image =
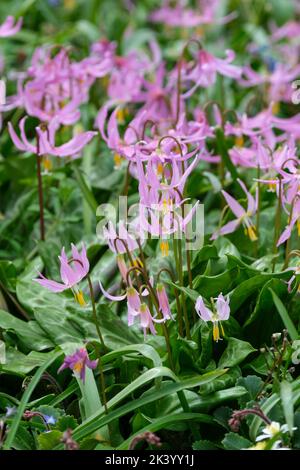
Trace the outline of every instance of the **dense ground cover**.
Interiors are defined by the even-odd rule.
[[[1,101],[0,210],[0,448],[24,450],[75,449],[192,449],[196,450],[285,449],[300,448],[299,313],[300,199],[298,146],[300,135],[299,91],[300,13],[297,1],[188,1],[13,0],[0,3]]]

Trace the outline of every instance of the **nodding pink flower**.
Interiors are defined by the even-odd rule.
[[[295,279],[298,279],[299,282],[300,269],[300,265],[290,268],[287,269],[290,270],[294,271],[294,273],[291,277],[289,281],[287,282],[288,288],[288,292],[291,293],[293,287],[292,285]],[[300,283],[298,286],[297,292],[299,292],[300,294]]]
[[[127,322],[130,327],[133,323],[135,317],[138,317],[140,323],[140,327],[141,327],[144,333],[144,337],[146,338],[148,328],[152,334],[156,336],[156,330],[154,324],[155,323],[161,323],[165,321],[165,319],[164,318],[159,320],[152,317],[148,305],[145,303],[140,303],[138,309],[130,309],[130,321]]]
[[[161,283],[159,283],[156,288],[158,301],[159,303],[159,308],[160,310],[163,315],[164,320],[168,320],[170,319],[174,320],[173,316],[172,316],[170,307],[167,294],[164,285]]]
[[[211,299],[212,305],[212,310],[209,309],[205,304],[202,296],[199,296],[196,302],[195,308],[197,313],[204,322],[213,322],[213,337],[214,341],[219,342],[220,338],[219,322],[226,320],[228,320],[230,315],[229,298],[225,298],[221,292],[216,299]],[[220,322],[221,332],[224,337],[224,330],[222,325]]]
[[[128,271],[124,257],[122,254],[118,254],[117,257],[117,263],[121,276],[125,283],[127,283],[127,273]]]
[[[0,25],[0,38],[3,37],[9,37],[14,35],[20,31],[22,24],[23,20],[21,17],[15,24],[15,18],[12,16],[7,16],[5,22]]]
[[[140,296],[137,291],[132,285],[128,287],[125,294],[118,296],[114,296],[112,295],[104,289],[100,281],[99,280],[99,285],[102,292],[105,297],[112,301],[121,301],[127,299],[127,309],[128,326],[133,326],[135,318],[139,318],[140,326],[144,332],[144,336],[146,336],[148,328],[154,336],[156,334],[154,323],[160,323],[165,322],[166,318],[159,319],[153,318],[150,312],[149,308],[146,303],[142,302]],[[145,289],[141,295],[145,296],[149,295],[148,289]]]
[[[69,289],[73,291],[76,301],[83,307],[85,303],[82,291],[78,289],[77,284],[89,273],[89,263],[84,244],[80,253],[74,244],[72,244],[72,256],[69,260],[63,247],[59,257],[60,263],[60,273],[63,284],[46,278],[40,273],[40,278],[35,279],[33,280],[49,290],[56,293]]]
[[[245,66],[243,70],[243,75],[246,77],[239,80],[239,84],[246,87],[250,87],[265,84],[269,84],[268,95],[270,100],[274,102],[273,109],[274,110],[278,109],[277,102],[283,101],[287,102],[290,101],[293,90],[290,83],[299,76],[300,66],[290,67],[292,66],[286,64],[276,63],[273,71],[263,74],[258,73],[249,66]]]
[[[282,39],[291,39],[295,37],[299,37],[300,35],[300,22],[293,21],[289,21],[282,26],[278,28],[273,28],[272,36],[271,37],[272,41],[278,41]]]
[[[106,227],[103,228],[103,235],[110,249],[113,253],[122,254],[126,253],[127,251],[131,252],[138,248],[138,243],[132,235],[131,236],[125,227],[123,222],[121,221],[117,229],[117,231],[113,223],[109,221]]]
[[[220,235],[228,234],[233,232],[242,224],[245,229],[245,234],[249,236],[250,240],[253,241],[257,240],[256,232],[256,228],[250,218],[256,213],[257,207],[257,196],[255,200],[252,195],[248,191],[245,185],[242,181],[238,179],[240,185],[245,193],[247,197],[248,202],[247,211],[230,195],[226,191],[222,190],[222,193],[225,198],[227,203],[229,207],[237,218],[227,223],[222,228],[218,230],[212,235],[211,239],[214,240]]]
[[[240,79],[242,72],[242,68],[231,64],[235,57],[233,50],[226,50],[226,59],[220,59],[215,57],[203,49],[199,50],[195,67],[194,66],[190,72],[183,66],[182,78],[182,82],[194,82],[194,86],[182,95],[185,99],[191,96],[199,86],[206,87],[212,86],[216,82],[217,73],[224,76],[230,77],[234,79]]]
[[[289,221],[283,232],[280,237],[277,243],[277,246],[279,246],[290,238],[294,227],[296,224],[297,229],[298,237],[300,237],[300,201],[299,197],[296,197],[296,198],[292,204],[291,214],[289,217]]]
[[[198,26],[210,24],[223,24],[228,22],[235,18],[237,14],[233,13],[225,17],[219,19],[215,17],[217,12],[218,4],[218,0],[212,0],[209,2],[201,2],[202,11],[199,15],[199,10],[188,8],[185,5],[186,2],[174,2],[175,6],[170,5],[173,2],[167,2],[160,8],[154,11],[150,16],[150,21],[157,23],[163,23],[169,26],[173,27],[192,28]]]
[[[116,153],[115,160],[117,159],[116,155],[120,154],[122,156],[129,159],[133,157],[135,150],[134,145],[137,140],[137,136],[133,133],[135,132],[130,128],[126,131],[123,139],[122,140],[119,133],[118,124],[118,117],[121,108],[117,107],[112,113],[108,120],[107,127],[107,134],[105,128],[105,124],[107,119],[108,111],[108,105],[106,105],[101,108],[96,118],[96,124],[99,129],[100,133],[102,137],[105,141],[108,147]]]
[[[41,155],[50,155],[58,157],[65,157],[69,156],[76,157],[81,151],[91,140],[98,132],[89,131],[78,134],[68,142],[58,147],[55,146],[55,134],[58,128],[58,124],[56,120],[54,120],[47,126],[36,127],[36,130],[39,142],[35,144],[30,143],[27,138],[25,130],[25,124],[27,117],[26,116],[20,120],[19,126],[21,134],[21,138],[19,138],[10,122],[8,124],[8,129],[12,140],[15,146],[20,150],[26,152],[26,151]]]
[[[76,376],[80,377],[83,383],[85,382],[86,370],[86,366],[92,370],[96,368],[98,363],[98,359],[96,360],[90,360],[87,352],[85,348],[79,348],[74,354],[66,356],[61,366],[58,370],[58,373],[68,368],[74,372]]]

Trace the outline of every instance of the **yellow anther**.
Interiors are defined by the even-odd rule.
[[[157,174],[161,176],[162,174],[163,176],[164,169],[163,165],[160,161],[157,165]]]
[[[251,241],[256,241],[258,239],[256,234],[256,230],[255,226],[250,226],[246,228],[245,229],[245,234],[249,237]]]
[[[133,260],[133,265],[136,267],[142,267],[143,269],[143,264],[139,257],[137,257],[137,258]]]
[[[217,322],[214,322],[213,325],[213,340],[217,342],[219,341],[220,337],[219,327]]]
[[[85,300],[84,299],[83,292],[79,290],[80,291],[75,292],[75,298],[77,302],[78,302],[80,306],[85,306],[86,304]]]
[[[73,10],[76,4],[76,0],[64,0],[64,8],[67,10]]]
[[[235,146],[241,148],[239,147],[243,147],[244,143],[244,139],[242,135],[240,136],[236,136],[235,141]]]
[[[115,168],[119,168],[121,165],[123,158],[120,154],[116,153],[114,155],[114,160]]]
[[[269,191],[274,192],[276,191],[276,183],[268,183]]]
[[[80,374],[80,371],[81,373],[83,367],[83,363],[81,361],[77,361],[79,362],[76,362],[73,368],[74,372],[77,372],[75,373]]]
[[[278,102],[274,102],[272,106],[272,114],[274,114],[274,115],[279,113],[280,109],[280,103]]]
[[[119,108],[116,114],[117,121],[119,124],[123,124],[125,121],[125,117],[127,113],[127,109],[125,108]]]
[[[43,166],[46,172],[51,172],[52,168],[52,162],[48,156],[43,156],[42,163]]]
[[[160,241],[160,247],[162,254],[162,256],[168,256],[169,254],[169,245],[168,241],[164,240]]]

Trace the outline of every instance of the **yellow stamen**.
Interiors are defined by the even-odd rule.
[[[157,165],[157,174],[161,176],[163,174],[164,168],[162,163],[160,161]]]
[[[121,165],[123,158],[120,154],[116,153],[114,155],[114,160],[115,168],[119,168]]]
[[[298,219],[297,222],[297,229],[298,235],[300,238],[300,219]]]
[[[220,323],[221,333],[221,334],[224,338],[225,334],[224,329],[222,323]]]
[[[238,147],[243,147],[244,143],[244,139],[242,135],[240,136],[236,136],[235,141],[235,146]]]
[[[196,29],[196,36],[198,37],[202,37],[204,34],[204,28],[200,26],[199,25]]]
[[[272,106],[272,114],[274,114],[274,115],[279,113],[280,109],[280,103],[278,102],[274,102]]]
[[[274,192],[276,191],[276,183],[268,183],[269,191]]]
[[[160,247],[162,254],[162,256],[168,256],[169,254],[169,245],[168,241],[163,240],[161,241],[160,242]]]
[[[77,372],[75,373],[80,374],[80,371],[81,373],[83,367],[83,363],[81,361],[77,361],[79,362],[76,362],[73,368],[74,372]]]
[[[123,124],[125,121],[125,117],[127,114],[127,109],[125,108],[119,108],[116,114],[117,121],[119,124]]]
[[[219,327],[217,322],[214,322],[213,325],[213,340],[217,342],[219,341],[220,337]]]
[[[250,226],[245,228],[245,234],[249,237],[251,241],[256,241],[258,239],[256,233],[256,227],[254,226]]]
[[[49,157],[46,155],[47,156],[43,156],[42,163],[43,166],[46,172],[51,172],[52,168],[52,163]]]
[[[82,134],[84,130],[83,126],[80,124],[76,124],[73,130],[73,135],[76,136]]]
[[[74,294],[75,296],[76,301],[78,302],[80,306],[85,306],[86,304],[85,300],[84,299],[83,292],[79,290],[79,291]]]
[[[139,267],[139,266],[143,268],[143,264],[139,257],[137,257],[137,258],[133,260],[133,264],[135,267]]]
[[[104,88],[107,88],[109,84],[109,76],[106,76],[101,78],[101,83]]]

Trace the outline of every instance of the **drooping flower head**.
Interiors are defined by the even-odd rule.
[[[256,228],[251,219],[252,216],[256,213],[257,207],[257,199],[254,198],[247,189],[244,183],[240,180],[237,180],[245,193],[247,197],[248,204],[246,210],[242,207],[240,203],[235,200],[230,194],[223,190],[222,193],[225,198],[228,205],[236,217],[237,218],[231,221],[226,224],[212,235],[211,239],[214,240],[220,235],[228,234],[233,232],[242,224],[245,229],[245,234],[249,236],[250,240],[253,241],[257,240],[256,232]]]
[[[14,35],[19,32],[21,28],[23,20],[22,18],[19,18],[19,20],[15,22],[15,18],[12,16],[7,16],[5,22],[0,25],[0,38],[3,37],[9,37]]]
[[[216,299],[212,299],[212,310],[207,307],[202,296],[198,297],[195,307],[196,311],[202,320],[206,322],[213,322],[213,337],[214,341],[219,342],[220,338],[219,322],[229,319],[230,314],[229,299],[224,297],[221,292]],[[224,330],[222,324],[220,323],[221,332],[224,337]]]
[[[92,369],[96,369],[98,362],[98,360],[90,360],[87,352],[85,348],[79,348],[74,354],[66,356],[62,365],[58,370],[58,373],[65,369],[69,368],[85,383],[86,367]]]
[[[88,274],[89,268],[89,263],[84,244],[80,254],[78,250],[72,243],[72,256],[69,260],[65,253],[65,249],[63,248],[59,257],[60,263],[60,272],[62,283],[52,280],[46,279],[40,272],[40,278],[34,279],[38,283],[49,290],[56,293],[69,289],[73,291],[75,298],[80,305],[85,305],[82,291],[78,289],[77,284]]]

